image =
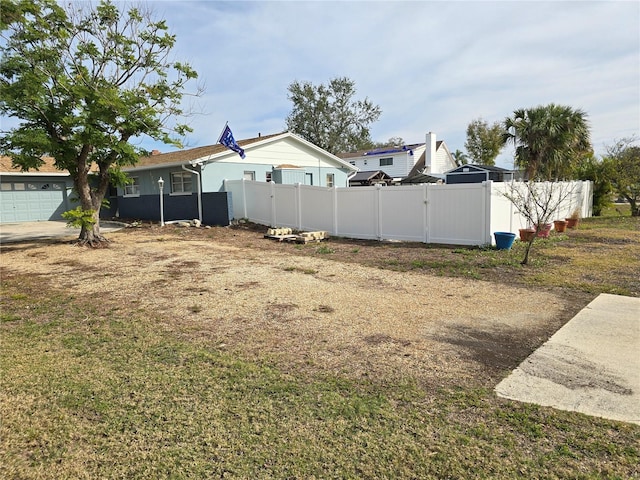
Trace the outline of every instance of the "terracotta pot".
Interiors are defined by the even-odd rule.
[[[532,228],[526,228],[524,229],[519,229],[519,233],[520,239],[521,241],[526,242],[530,241],[533,237],[536,231]]]
[[[558,220],[554,221],[554,228],[557,232],[561,233],[565,231],[568,222],[565,220]]]
[[[538,232],[537,235],[540,238],[548,238],[552,227],[552,223],[548,223],[541,226],[538,227],[540,227]]]
[[[577,218],[566,218],[567,226],[567,228],[576,228],[579,222],[579,219]]]

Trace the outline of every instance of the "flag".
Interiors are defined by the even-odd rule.
[[[243,149],[237,144],[235,140],[232,132],[229,126],[226,125],[219,139],[219,143],[232,150],[238,153],[243,160],[245,158],[245,154]]]

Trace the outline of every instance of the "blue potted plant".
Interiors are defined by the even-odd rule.
[[[494,235],[497,249],[502,250],[510,250],[512,246],[516,236],[514,233],[508,232],[494,232]]]

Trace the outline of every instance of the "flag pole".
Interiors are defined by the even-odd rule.
[[[225,124],[225,125],[222,130],[216,143],[216,144],[221,142],[220,141],[228,125],[228,120]]]

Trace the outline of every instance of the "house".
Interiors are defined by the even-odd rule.
[[[282,184],[302,184],[329,187],[348,187],[348,177],[356,171],[355,167],[298,136],[288,132],[237,141],[238,145],[244,149],[246,158],[242,159],[237,153],[219,144],[182,150],[163,154],[156,151],[152,155],[140,159],[137,165],[123,169],[133,182],[123,188],[118,188],[118,215],[123,217],[156,220],[160,218],[160,181],[162,177],[163,216],[166,221],[198,218],[206,224],[226,225],[233,218],[231,193],[224,191],[224,181],[241,179]]]
[[[395,147],[389,147],[338,154],[340,158],[348,162],[361,171],[373,171],[380,170],[394,179],[395,184],[403,179],[418,174],[426,174],[443,178],[444,172],[456,167],[455,161],[444,141],[437,141],[435,133],[428,132],[425,143],[406,145]]]
[[[445,172],[446,183],[449,184],[475,183],[479,183],[490,180],[497,182],[502,182],[514,180],[514,172],[497,166],[487,165],[468,164],[462,165],[449,171]]]
[[[363,171],[357,172],[354,176],[350,177],[349,182],[349,186],[360,186],[383,185],[389,185],[394,179],[379,169],[375,171]]]
[[[53,158],[47,157],[43,158],[44,164],[36,171],[23,172],[12,165],[11,157],[0,157],[0,223],[9,223],[33,221],[60,220],[63,212],[75,208],[76,204],[72,200],[73,182],[68,172],[56,169]]]
[[[101,209],[101,216],[157,220],[161,218],[159,195],[160,189],[159,178],[163,179],[163,216],[166,221],[199,218],[206,224],[227,225],[231,219],[231,194],[224,191],[224,179],[243,179],[284,184],[300,184],[343,187],[348,186],[348,177],[356,172],[355,167],[292,133],[286,132],[237,141],[244,150],[247,158],[241,159],[238,154],[219,144],[177,151],[163,154],[155,150],[151,156],[141,158],[135,166],[123,168],[133,182],[125,186],[111,189],[107,196],[111,207]],[[15,222],[62,219],[61,213],[76,207],[72,194],[73,182],[68,172],[57,170],[52,158],[45,158],[45,164],[37,171],[22,172],[12,166],[10,158],[2,157],[0,164],[0,222]]]

